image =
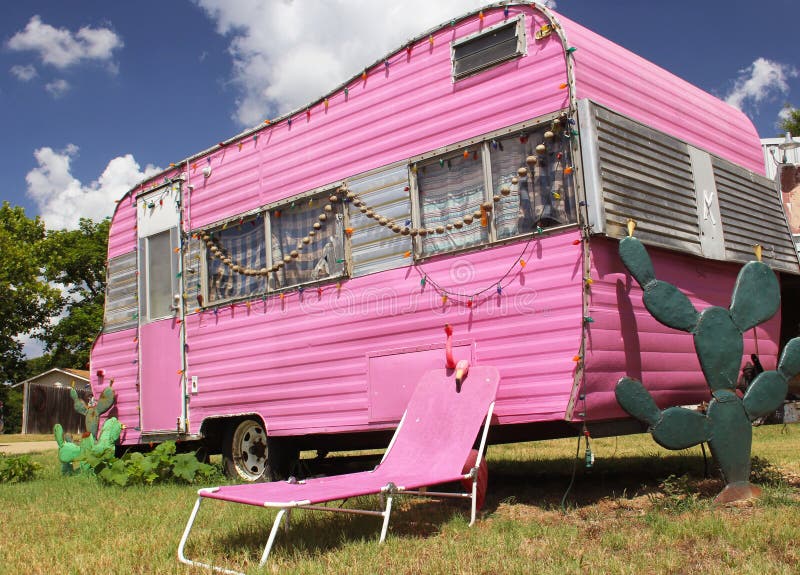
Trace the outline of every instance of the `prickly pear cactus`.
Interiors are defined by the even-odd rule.
[[[674,286],[657,279],[649,256],[643,244],[633,236],[630,228],[631,235],[620,242],[619,251],[623,263],[643,290],[643,301],[650,314],[662,324],[692,334],[696,353],[712,397],[705,414],[679,407],[660,410],[640,381],[626,377],[620,379],[615,390],[617,401],[625,411],[648,425],[654,440],[665,448],[677,450],[707,442],[728,484],[715,500],[722,503],[760,496],[761,489],[749,483],[751,465],[752,421],[777,409],[786,396],[789,380],[800,371],[800,338],[794,338],[785,346],[776,370],[761,372],[750,385],[742,399],[735,393],[738,373],[743,355],[743,333],[773,316],[780,306],[780,290],[776,276],[769,267],[760,261],[749,262],[741,270],[735,283],[730,308],[713,306],[698,312],[686,296]]]
[[[70,388],[70,396],[73,401],[75,411],[80,414],[85,415],[86,425],[87,430],[96,440],[98,437],[99,417],[113,407],[115,400],[115,394],[112,388],[113,380],[108,387],[104,388],[95,404],[90,404],[83,401],[78,395],[74,388]]]
[[[77,443],[73,442],[71,437],[65,434],[61,425],[56,423],[53,430],[58,447],[58,454],[62,467],[62,474],[69,475],[75,472],[74,461],[82,455],[90,452],[100,456],[108,448],[114,446],[120,437],[122,426],[116,418],[108,418],[98,436],[99,420],[100,416],[109,410],[115,402],[115,394],[110,384],[102,391],[96,404],[88,404],[80,398],[74,388],[70,390],[70,395],[73,401],[75,410],[79,413],[85,415],[88,434]],[[89,467],[81,465],[80,469],[85,472]]]

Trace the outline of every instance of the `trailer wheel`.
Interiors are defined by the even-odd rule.
[[[274,457],[271,451],[271,444],[268,440],[264,426],[261,422],[253,419],[246,419],[230,425],[223,443],[223,465],[225,473],[230,478],[253,482],[271,481],[274,477],[269,464]]]

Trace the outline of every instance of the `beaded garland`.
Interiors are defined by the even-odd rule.
[[[402,226],[391,219],[382,215],[369,205],[356,193],[348,189],[345,183],[328,197],[329,201],[318,216],[318,220],[290,253],[269,268],[253,269],[234,261],[226,250],[218,244],[211,233],[202,232],[197,235],[206,245],[212,255],[235,273],[247,276],[265,276],[280,271],[285,265],[298,258],[302,249],[317,239],[317,232],[327,223],[336,203],[342,201],[351,203],[368,218],[376,220],[378,224],[399,235],[415,237],[423,237],[443,234],[454,229],[459,229],[479,221],[484,225],[488,216],[493,210],[495,205],[514,191],[518,191],[519,179],[527,176],[529,172],[532,174],[541,157],[547,153],[548,144],[555,139],[555,133],[565,129],[568,120],[565,116],[553,120],[552,129],[543,133],[544,141],[535,147],[536,155],[528,155],[525,161],[527,165],[519,168],[516,176],[511,178],[511,186],[505,185],[501,186],[498,194],[493,195],[491,201],[485,201],[480,205],[480,209],[444,224],[431,228]]]

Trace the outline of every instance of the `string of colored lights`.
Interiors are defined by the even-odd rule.
[[[527,240],[520,254],[509,267],[507,271],[496,280],[479,290],[469,294],[453,291],[442,286],[421,269],[422,265],[415,265],[414,268],[420,276],[420,284],[423,288],[428,284],[432,285],[442,298],[443,305],[453,299],[455,303],[463,304],[470,308],[480,304],[487,299],[476,301],[481,295],[495,288],[497,295],[502,295],[502,290],[513,282],[513,278],[503,285],[503,282],[516,270],[518,274],[528,264],[524,258],[528,249],[543,231],[541,228],[537,227],[535,234]]]

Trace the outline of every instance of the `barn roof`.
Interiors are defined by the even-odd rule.
[[[35,383],[36,381],[54,373],[60,373],[64,374],[72,379],[76,379],[80,380],[84,383],[90,383],[90,372],[86,370],[82,370],[67,368],[54,368],[36,375],[23,381],[17,383],[11,386],[16,387],[26,384],[24,383]]]

